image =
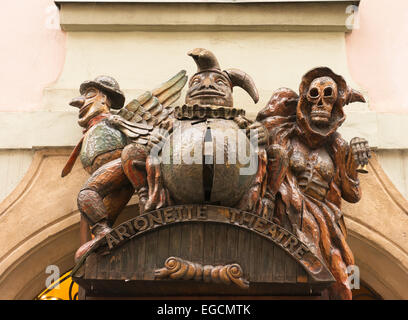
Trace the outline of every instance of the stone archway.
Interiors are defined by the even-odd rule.
[[[375,153],[369,163],[369,174],[360,176],[363,193],[361,201],[356,204],[343,203],[343,208],[349,233],[348,240],[355,256],[356,264],[360,269],[360,276],[368,285],[385,299],[408,299],[408,245],[408,202],[395,187],[382,169],[378,162]]]
[[[406,291],[408,278],[407,271],[398,260],[387,252],[379,248],[373,243],[362,237],[358,234],[351,232],[348,239],[350,245],[355,255],[355,264],[359,267],[361,282],[367,283],[375,292],[385,299],[407,299],[407,293]]]
[[[36,151],[31,166],[26,175],[17,187],[0,205],[0,240],[2,244],[0,251],[0,299],[32,299],[45,288],[45,279],[50,275],[45,273],[46,266],[54,264],[60,268],[61,275],[72,268],[74,252],[79,245],[79,225],[80,217],[76,204],[76,194],[88,176],[78,162],[70,175],[62,180],[60,173],[70,153],[70,148],[47,148]],[[408,299],[408,243],[407,239],[408,225],[408,202],[396,189],[380,167],[374,155],[370,162],[368,175],[362,176],[363,199],[356,205],[344,204],[346,223],[349,229],[349,242],[354,252],[362,280],[385,299]]]
[[[57,265],[60,269],[61,274],[72,267],[74,253],[79,244],[79,224],[80,216],[76,206],[76,195],[87,176],[78,163],[71,175],[64,179],[60,178],[60,172],[70,152],[69,148],[49,148],[36,151],[31,165],[27,173],[15,190],[0,204],[0,223],[1,229],[0,238],[2,245],[0,249],[0,299],[32,299],[44,288],[46,279],[50,275],[45,273],[47,265]]]

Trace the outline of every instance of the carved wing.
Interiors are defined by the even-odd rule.
[[[157,88],[151,91],[147,91],[138,97],[119,110],[117,114],[110,117],[109,122],[120,130],[131,140],[142,144],[146,144],[152,130],[170,117],[174,111],[174,107],[170,106],[181,96],[181,92],[187,81],[186,71],[182,70],[170,79],[162,84]]]
[[[163,120],[167,119],[169,115],[173,113],[174,109],[171,105],[174,102],[181,96],[181,91],[186,83],[187,81],[186,71],[182,70],[170,79],[152,91],[147,91],[135,99],[130,102],[120,110],[118,114],[126,120],[135,123],[142,123],[153,126],[160,124]]]

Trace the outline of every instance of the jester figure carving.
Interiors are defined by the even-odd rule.
[[[345,119],[343,107],[351,102],[365,102],[361,94],[348,87],[344,79],[328,68],[314,68],[304,75],[301,82],[298,96],[294,91],[284,88],[277,90],[272,96],[267,106],[258,113],[257,120],[262,122],[269,130],[270,136],[268,151],[268,189],[274,198],[275,206],[272,219],[276,222],[299,236],[317,256],[323,260],[337,281],[330,289],[330,298],[335,299],[351,299],[352,295],[347,280],[348,276],[347,267],[354,264],[353,255],[346,241],[347,233],[341,208],[341,199],[354,203],[361,199],[361,190],[358,177],[358,169],[362,170],[370,157],[367,140],[355,138],[348,144],[337,131]]]
[[[365,102],[363,96],[348,86],[343,78],[328,68],[316,68],[303,75],[298,94],[290,89],[282,88],[273,93],[266,107],[259,112],[255,120],[246,119],[244,110],[233,105],[233,87],[238,86],[244,89],[256,104],[260,100],[254,81],[247,73],[237,69],[222,70],[214,54],[207,49],[197,48],[188,53],[194,60],[199,70],[189,79],[184,106],[171,106],[180,96],[187,79],[183,70],[156,89],[145,93],[124,106],[125,98],[116,80],[105,75],[83,83],[80,88],[81,96],[72,100],[70,104],[79,108],[79,125],[84,128],[84,137],[74,150],[63,172],[63,176],[68,174],[79,155],[83,166],[91,175],[78,195],[78,208],[91,227],[94,239],[82,245],[76,253],[76,261],[87,254],[110,231],[118,215],[136,192],[139,200],[139,214],[178,204],[210,204],[234,208],[253,213],[278,224],[299,238],[328,268],[336,280],[329,290],[331,299],[351,299],[352,295],[348,283],[347,267],[354,264],[353,255],[346,241],[347,232],[341,209],[341,201],[358,202],[362,196],[357,172],[363,172],[370,156],[367,140],[355,138],[348,143],[336,131],[345,120],[343,107],[352,102]],[[242,144],[246,156],[244,160],[237,155]]]
[[[260,193],[259,183],[257,179],[257,168],[258,158],[265,154],[265,150],[260,150],[259,155],[254,152],[247,163],[237,159],[236,150],[237,140],[242,139],[245,153],[250,151],[251,145],[247,137],[253,131],[252,139],[262,146],[266,144],[268,135],[266,128],[258,122],[254,122],[245,118],[245,111],[234,107],[232,93],[234,85],[244,89],[256,103],[259,99],[257,90],[251,77],[243,71],[236,69],[230,69],[222,71],[214,54],[208,50],[197,48],[188,53],[196,63],[198,68],[197,72],[190,78],[185,100],[185,105],[175,108],[174,116],[168,120],[172,122],[167,126],[170,130],[158,132],[155,137],[156,146],[161,146],[162,153],[156,152],[161,157],[160,161],[155,161],[155,155],[148,156],[147,165],[149,189],[149,197],[144,210],[148,211],[172,204],[194,204],[207,203],[252,210],[256,205],[247,199],[258,198],[253,196]],[[249,170],[245,175],[241,175],[241,169],[250,165],[254,163],[253,170]],[[170,155],[167,162],[164,155]],[[132,167],[125,162],[125,167]],[[226,145],[226,141],[233,142]],[[231,151],[233,155],[229,158]],[[194,158],[190,160],[192,154]],[[176,161],[177,156],[180,161]]]

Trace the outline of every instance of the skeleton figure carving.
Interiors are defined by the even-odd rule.
[[[309,247],[314,253],[324,261],[336,279],[336,283],[330,289],[330,298],[335,299],[351,299],[351,292],[347,280],[348,276],[346,267],[354,264],[353,255],[345,240],[347,233],[341,209],[341,198],[349,202],[358,202],[361,196],[357,167],[368,164],[369,150],[367,141],[361,138],[353,138],[349,144],[343,140],[337,130],[345,119],[343,108],[348,103],[365,100],[362,95],[348,87],[344,79],[336,74],[328,68],[317,68],[308,72],[302,79],[299,97],[294,91],[284,88],[277,90],[272,96],[267,106],[258,113],[257,120],[262,122],[270,131],[270,143],[268,149],[268,192],[272,194],[275,200],[275,206],[272,218],[275,222],[297,234]]]
[[[307,100],[312,104],[310,116],[313,123],[316,127],[324,126],[328,124],[331,116],[333,105],[337,99],[338,93],[337,85],[334,80],[329,77],[321,77],[314,80],[313,81],[310,86],[307,95]]]

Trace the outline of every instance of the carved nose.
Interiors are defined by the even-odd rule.
[[[213,84],[212,86],[211,81],[209,78],[205,78],[203,81],[202,86],[205,88],[213,88]]]
[[[84,105],[85,101],[85,99],[81,96],[79,97],[77,97],[71,100],[72,101],[68,104],[74,107],[80,108]]]
[[[320,96],[317,102],[317,106],[319,107],[323,107],[324,103],[323,105],[323,100],[321,96]]]

